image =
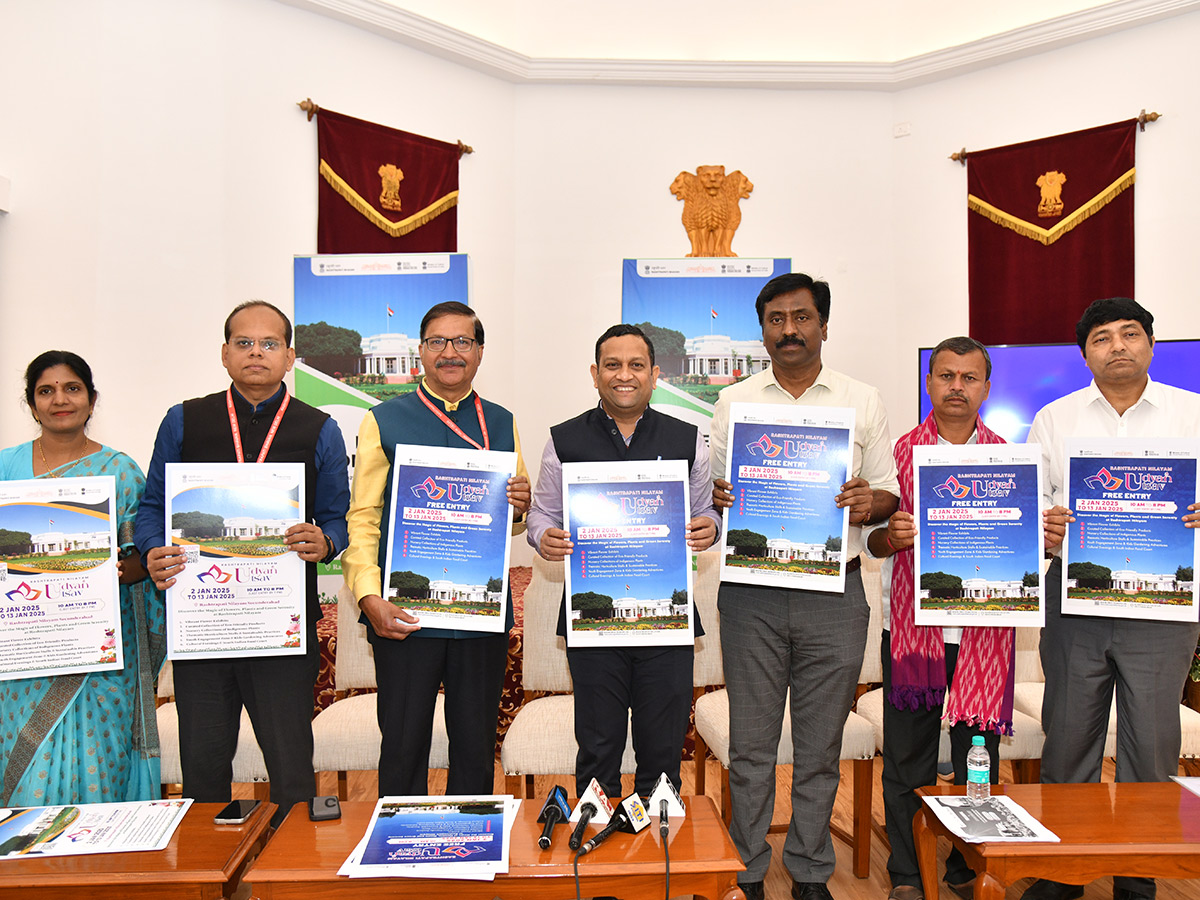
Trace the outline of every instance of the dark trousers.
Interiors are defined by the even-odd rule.
[[[1200,624],[1136,620],[1061,614],[1061,560],[1054,560],[1046,576],[1046,623],[1041,636],[1040,655],[1046,681],[1042,717],[1045,734],[1041,773],[1043,783],[1099,782],[1110,709],[1115,689],[1117,710],[1116,782],[1162,782],[1177,773],[1181,740],[1179,702],[1200,631]],[[1153,879],[1116,876],[1113,886],[1151,897],[1156,893]]]
[[[886,828],[891,846],[888,868],[893,887],[903,885],[922,886],[916,855],[912,828],[914,816],[922,804],[915,792],[918,787],[936,784],[942,709],[898,710],[886,699],[891,687],[890,631],[884,630],[881,643],[884,699],[883,713],[884,735],[882,783]],[[991,761],[991,784],[999,783],[999,734],[960,722],[950,728],[951,752],[955,784],[966,784],[966,757],[975,735],[983,734]],[[952,847],[946,866],[945,880],[951,884],[962,884],[976,877],[958,849]],[[952,684],[959,648],[958,644],[945,644],[946,684]]]
[[[664,771],[679,790],[681,753],[688,727],[692,696],[693,646],[672,647],[578,648],[566,650],[573,683],[575,736],[579,747],[576,764],[576,793],[581,796],[594,776],[612,799],[621,798],[621,762],[632,710],[633,745],[636,753],[635,792],[647,797]]]
[[[377,638],[372,640],[378,685],[377,714],[382,737],[379,767],[379,796],[428,794],[428,763],[438,688],[445,687],[445,719],[450,747],[446,794],[489,794],[493,792],[498,713],[507,656],[508,633],[469,638],[410,637],[402,641]]]
[[[320,653],[315,624],[310,624],[305,656],[254,657],[211,660],[175,660],[174,679],[178,713],[183,795],[199,802],[229,802],[231,795],[232,763],[237,747],[241,708],[245,706],[264,757],[270,783],[270,800],[279,807],[271,823],[277,827],[295,803],[305,802],[314,795],[312,716],[314,705],[314,687],[319,668]]]

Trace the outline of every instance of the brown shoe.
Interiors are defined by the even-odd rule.
[[[891,890],[888,900],[924,900],[923,892],[921,888],[909,885],[897,885]]]
[[[973,900],[974,894],[974,888],[976,879],[973,878],[967,881],[957,884],[946,882],[947,886],[957,895],[965,900]]]

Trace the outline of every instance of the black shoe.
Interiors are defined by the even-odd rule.
[[[743,892],[748,900],[765,900],[764,881],[740,883],[737,885]]]
[[[1122,887],[1114,887],[1113,896],[1114,900],[1154,900],[1155,893],[1136,892],[1128,888]]]
[[[1066,884],[1044,879],[1038,879],[1021,895],[1021,900],[1075,900],[1083,895],[1084,887],[1079,885]]]
[[[834,900],[825,883],[811,883],[794,881],[791,893],[794,900]]]

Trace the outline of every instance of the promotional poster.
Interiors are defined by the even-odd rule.
[[[623,261],[621,321],[641,326],[654,345],[660,376],[650,403],[655,409],[697,426],[703,435],[708,436],[718,393],[725,387],[770,365],[755,308],[755,300],[762,287],[775,276],[791,272],[791,258],[677,258],[673,259],[627,259]]]
[[[108,475],[74,478],[0,481],[0,680],[120,669],[124,666],[118,581],[114,478]]]
[[[835,500],[849,476],[855,423],[853,409],[733,403],[730,410],[726,479],[732,484],[733,506],[726,511],[721,580],[806,590],[843,591],[845,578],[845,544],[849,526],[849,509],[838,508]]]
[[[503,795],[384,797],[379,799],[364,836],[337,873],[351,877],[401,877],[488,880],[508,871],[510,832],[520,802]]]
[[[914,550],[915,622],[918,626],[1042,626],[1044,622],[1044,587],[1040,579],[1044,552],[1041,504],[1040,446],[1020,444],[923,445],[913,447],[913,513],[917,534]]]
[[[82,804],[71,806],[56,806],[0,809],[0,858],[14,859],[162,850],[166,847],[194,801],[186,799]]]
[[[501,633],[505,630],[511,531],[514,511],[506,496],[507,481],[516,471],[517,454],[512,452],[397,444],[392,469],[392,508],[386,512],[390,522],[384,597],[419,618],[420,626]]]
[[[185,549],[185,566],[166,596],[168,659],[196,659],[305,654],[307,639],[305,562],[283,542],[286,530],[303,521],[305,477],[303,463],[166,463],[166,531],[172,543]]]
[[[1062,546],[1063,574],[1062,612],[1069,614],[1191,622],[1197,621],[1196,557],[1197,530],[1186,528],[1181,520],[1197,497],[1197,447],[1195,441],[1160,439],[1133,442],[1128,440],[1077,439],[1066,442],[1067,506],[1075,513]]]
[[[563,463],[564,528],[570,533],[573,548],[565,569],[569,647],[589,647],[691,645],[694,640],[691,555],[686,540],[686,524],[691,519],[687,461],[683,460]]]

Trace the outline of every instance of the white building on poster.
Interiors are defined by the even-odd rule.
[[[293,525],[297,523],[295,519],[260,518],[249,516],[239,516],[224,519],[222,538],[232,538],[238,540],[250,540],[261,537],[272,537],[281,536]]]
[[[1192,589],[1192,582],[1182,582],[1177,579],[1174,573],[1152,574],[1141,573],[1130,570],[1118,570],[1111,573],[1112,590],[1134,593],[1140,591],[1150,591],[1165,592],[1188,591]]]
[[[49,532],[32,535],[30,540],[33,548],[33,553],[53,556],[62,555],[68,552],[84,550],[108,550],[110,546],[110,535],[108,531],[73,533]]]
[[[422,371],[420,356],[420,339],[400,333],[384,333],[362,338],[361,344],[362,354],[357,363],[356,374],[381,375],[386,377],[389,383],[406,383],[413,380],[412,373],[415,369],[419,375]]]
[[[430,580],[429,587],[429,599],[437,601],[440,605],[450,605],[455,602],[490,603],[499,604],[502,598],[500,592],[489,592],[486,585],[478,585],[458,584],[446,579]],[[399,592],[394,589],[389,589],[389,597],[397,597]]]
[[[674,604],[670,598],[660,599],[639,599],[631,597],[613,599],[613,618],[633,619],[645,617],[663,617],[685,614],[687,609],[686,604]]]
[[[685,339],[685,374],[707,376],[712,384],[731,383],[735,369],[743,376],[756,373],[768,367],[770,359],[761,340],[734,340],[728,335],[702,335]]]
[[[840,551],[834,550],[827,550],[824,543],[795,542],[783,538],[767,539],[767,549],[766,558],[784,562],[796,560],[811,561],[829,561],[837,559]]]

